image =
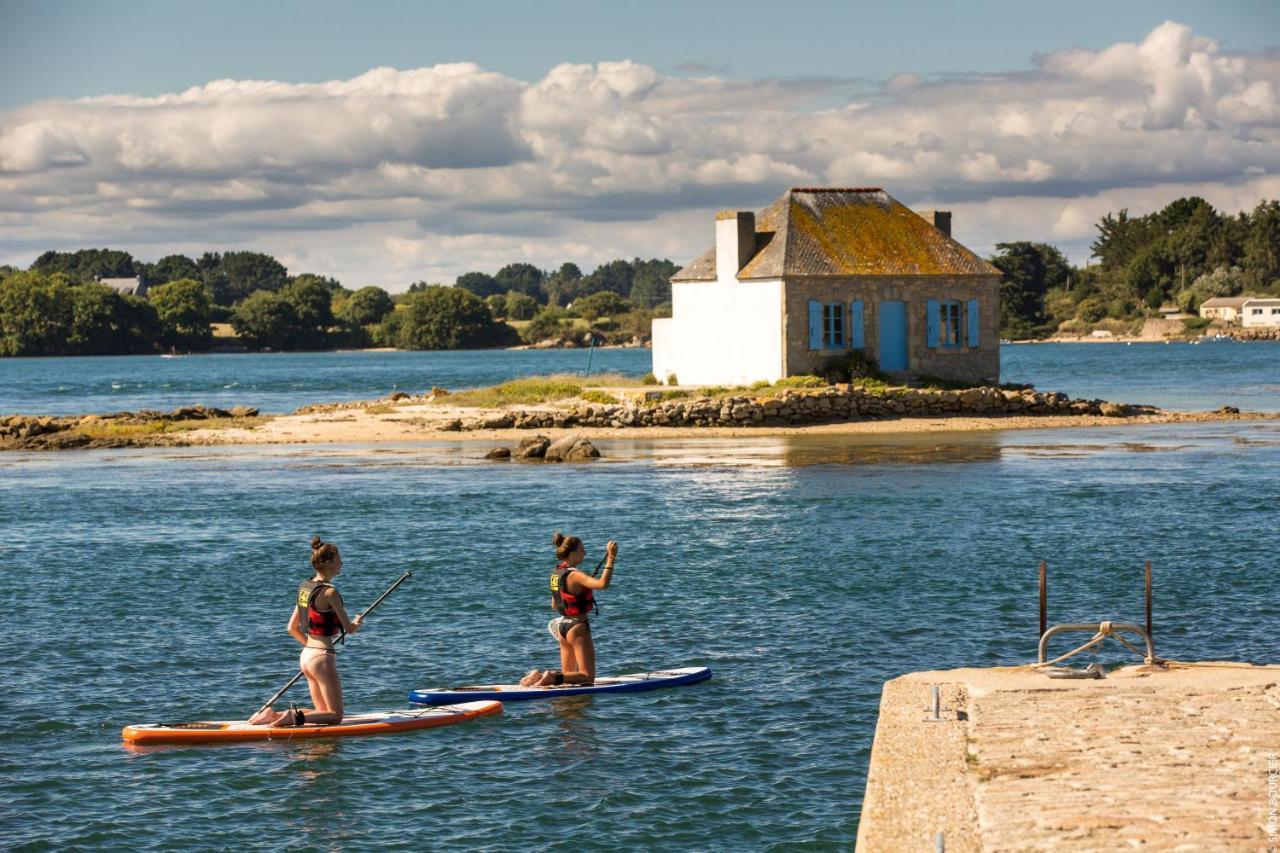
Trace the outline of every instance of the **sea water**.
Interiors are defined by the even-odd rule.
[[[606,459],[586,465],[484,463],[479,444],[136,450],[0,455],[5,687],[0,725],[0,835],[9,849],[752,849],[848,849],[856,832],[882,682],[906,671],[1033,661],[1037,636],[1037,563],[1049,562],[1049,621],[1142,620],[1142,563],[1153,561],[1156,652],[1177,659],[1280,660],[1274,533],[1280,501],[1280,427],[1259,423],[900,436],[601,442]],[[602,673],[709,664],[716,676],[705,684],[622,697],[586,697],[508,705],[505,715],[456,727],[378,738],[131,750],[119,740],[125,723],[245,717],[296,671],[297,647],[284,631],[296,583],[308,576],[308,540],[314,532],[341,545],[346,568],[337,582],[350,608],[358,611],[407,568],[415,573],[338,653],[349,711],[403,708],[408,689],[507,680],[558,662],[546,626],[552,531],[582,535],[593,566],[608,537],[621,542],[617,573],[593,627]],[[1132,656],[1114,645],[1096,659],[1119,664]]]
[[[649,349],[608,348],[594,350],[499,350],[436,352],[351,351],[347,352],[190,355],[178,358],[139,356],[0,359],[0,414],[88,414],[145,408],[165,409],[196,404],[223,407],[252,405],[267,413],[284,413],[312,403],[380,398],[397,391],[418,395],[438,386],[451,390],[489,385],[521,376],[570,373],[585,377],[611,372],[638,378],[652,369]],[[1072,396],[1154,405],[1177,410],[1214,409],[1227,404],[1251,411],[1280,411],[1280,342],[1200,343],[1002,345],[1002,382],[1030,383],[1045,391],[1061,391]]]

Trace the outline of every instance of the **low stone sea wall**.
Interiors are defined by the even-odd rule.
[[[782,426],[857,420],[911,417],[1037,415],[1093,415],[1120,417],[1159,413],[1155,407],[1129,405],[1098,400],[1073,399],[1062,393],[988,387],[953,390],[907,388],[867,389],[857,386],[838,386],[821,389],[791,389],[770,397],[737,396],[639,400],[615,404],[584,403],[568,408],[537,407],[450,421],[442,427],[449,430],[528,429],[576,427],[639,427],[662,426],[685,427]]]

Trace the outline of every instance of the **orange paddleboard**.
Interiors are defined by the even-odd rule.
[[[128,725],[122,729],[122,737],[128,743],[141,745],[164,744],[221,743],[272,740],[288,740],[388,734],[455,724],[502,713],[502,703],[497,701],[473,701],[418,710],[394,711],[349,715],[339,724],[306,725],[299,727],[277,727],[252,725],[245,721],[209,721]]]

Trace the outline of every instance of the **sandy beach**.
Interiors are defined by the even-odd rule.
[[[1118,417],[1087,415],[1052,415],[913,417],[786,426],[703,427],[586,427],[531,429],[483,429],[461,432],[444,428],[450,421],[501,414],[501,410],[483,410],[423,404],[399,406],[388,412],[366,410],[379,407],[349,408],[323,412],[277,416],[252,428],[198,429],[166,436],[166,444],[214,445],[219,444],[300,444],[447,441],[515,443],[537,432],[553,438],[572,433],[597,441],[602,439],[669,438],[926,433],[1051,429],[1151,424],[1230,422],[1249,420],[1280,420],[1280,414],[1175,412]]]

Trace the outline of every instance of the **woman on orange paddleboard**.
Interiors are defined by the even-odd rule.
[[[578,568],[587,553],[580,538],[556,532],[552,537],[559,562],[550,577],[551,603],[557,614],[548,625],[548,630],[559,644],[561,666],[559,670],[532,670],[519,682],[523,686],[555,686],[563,684],[592,685],[595,678],[595,650],[590,630],[589,613],[595,609],[594,592],[608,588],[612,578],[618,547],[617,543],[611,540],[607,543],[604,569],[599,578]]]
[[[309,724],[336,724],[342,721],[344,712],[341,681],[337,670],[334,637],[342,633],[357,633],[363,625],[363,617],[348,618],[341,597],[332,582],[341,572],[343,564],[337,546],[323,542],[318,535],[311,540],[311,564],[314,571],[313,577],[298,587],[296,602],[287,626],[288,633],[303,646],[299,661],[300,668],[307,680],[314,709],[300,709],[292,706],[280,712],[267,707],[249,720],[253,724],[285,727]]]

